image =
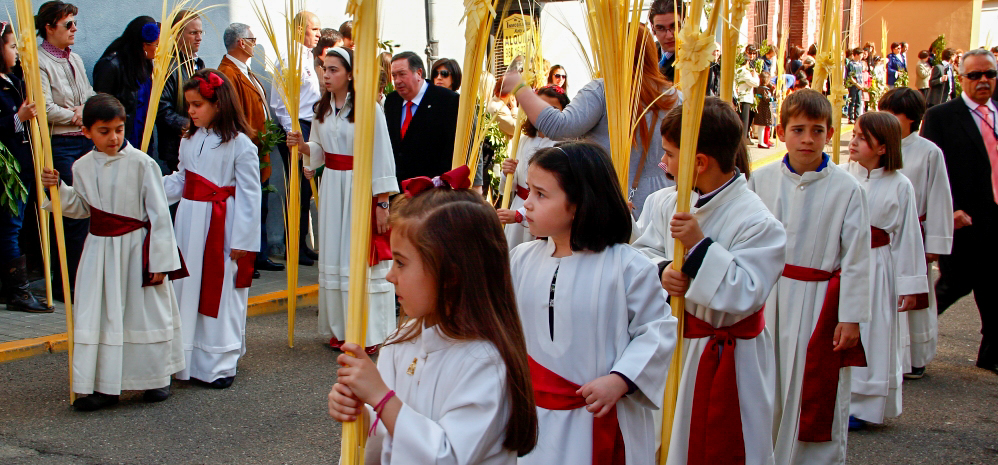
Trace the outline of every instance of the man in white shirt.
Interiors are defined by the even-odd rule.
[[[313,12],[301,11],[295,17],[294,24],[304,24],[304,36],[301,44],[300,75],[303,83],[300,88],[298,116],[301,132],[306,141],[309,139],[314,105],[321,98],[321,88],[319,78],[313,65],[314,59],[311,51],[319,41],[321,33],[320,20]],[[309,183],[304,181],[301,164],[296,159],[294,163],[299,171],[299,178],[302,179],[300,196],[301,206],[300,229],[301,233],[299,263],[306,266],[313,265],[318,256],[303,240],[308,231],[311,191]],[[270,96],[270,105],[274,110],[273,115],[284,131],[289,133],[292,129],[292,121],[289,113],[276,89],[272,85]],[[278,150],[281,155],[285,173],[289,173],[289,150],[285,144],[278,144]],[[275,76],[275,81],[279,78]]]

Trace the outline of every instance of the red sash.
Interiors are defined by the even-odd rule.
[[[392,259],[392,254],[390,244],[390,229],[383,234],[377,234],[377,219],[376,215],[377,201],[375,197],[372,204],[372,229],[369,262],[369,266],[373,266],[382,261]],[[352,171],[353,167],[353,155],[348,155],[336,154],[325,152],[324,156],[326,168],[338,171]]]
[[[915,294],[915,304],[912,310],[920,310],[929,308],[930,304],[929,299],[929,294],[927,293]],[[919,216],[920,228],[924,243],[925,232],[924,225],[920,224],[926,221],[926,215]],[[929,286],[933,285],[930,281]]]
[[[529,189],[518,185],[516,187],[516,195],[520,198],[524,200],[528,199],[529,193]]]
[[[565,379],[536,362],[533,358],[528,356],[528,358],[536,405],[547,410],[572,410],[586,407],[585,398],[575,392],[582,387]],[[593,436],[592,465],[622,465],[626,463],[623,438],[618,423],[616,405],[603,417],[593,419]]]
[[[118,237],[143,228],[150,229],[151,225],[149,221],[142,221],[132,218],[107,212],[90,206],[90,221],[89,231],[91,235],[102,237]],[[142,282],[142,287],[151,286],[151,275],[149,267],[150,236],[147,232],[143,242],[143,248],[142,267],[143,271]],[[180,258],[180,268],[166,273],[170,280],[178,280],[190,276],[187,269],[182,256],[178,250]]]
[[[205,242],[202,273],[200,302],[198,312],[206,316],[217,318],[219,310],[225,266],[224,246],[227,199],[235,194],[236,190],[234,186],[220,187],[203,177],[191,171],[186,171],[183,198],[192,201],[211,202],[212,208],[208,232]],[[245,288],[251,285],[256,252],[248,252],[245,256],[237,261],[237,274],[235,281],[235,288]]]
[[[890,244],[890,236],[885,230],[875,227],[871,227],[871,248],[877,248],[885,246]]]
[[[838,317],[840,282],[840,270],[829,272],[822,270],[786,264],[782,275],[793,280],[809,282],[829,281],[817,323],[808,343],[802,385],[800,416],[799,440],[805,442],[824,442],[831,441],[831,431],[833,422],[840,368],[850,366],[867,367],[865,353],[861,342],[851,349],[838,352],[833,351],[834,332],[838,323]]]
[[[730,326],[717,328],[689,313],[684,313],[684,339],[711,338],[700,358],[695,384],[691,418],[687,465],[725,464],[744,464],[746,458],[736,378],[736,370],[734,350],[737,339],[754,339],[765,329],[764,313],[761,309],[748,317]]]

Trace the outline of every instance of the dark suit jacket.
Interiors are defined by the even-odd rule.
[[[977,123],[963,99],[958,98],[930,108],[926,113],[921,131],[922,136],[934,142],[943,152],[951,188],[954,210],[962,210],[970,216],[973,224],[955,231],[954,237],[953,256],[966,255],[970,258],[979,259],[998,256],[998,248],[994,239],[998,229],[998,206],[995,202],[991,178],[992,167]]]
[[[384,110],[396,163],[396,177],[400,181],[419,176],[435,177],[451,169],[452,165],[459,100],[458,94],[446,88],[435,86],[428,81],[425,93],[410,122],[404,140],[400,134],[404,101],[396,91],[386,95]]]
[[[183,98],[183,86],[190,77],[185,67],[180,66],[166,78],[157,110],[156,126],[158,145],[158,157],[165,162],[169,172],[176,171],[179,157],[179,147],[180,141],[183,136],[183,127],[189,123],[186,103]],[[196,70],[205,69],[205,64],[201,58],[196,58],[193,63]],[[177,61],[172,61],[170,67],[177,66]]]
[[[929,106],[940,104],[949,100],[949,94],[953,84],[948,81],[945,82],[941,80],[943,76],[947,75],[944,64],[939,64],[932,67],[929,84],[930,84],[929,92],[926,101]]]

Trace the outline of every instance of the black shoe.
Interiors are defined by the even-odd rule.
[[[977,367],[985,369],[990,371],[998,375],[998,363],[992,362],[982,362],[980,359],[976,364]]]
[[[912,367],[911,373],[905,373],[903,376],[904,379],[909,379],[913,380],[916,379],[920,379],[924,377],[925,371],[925,367]]]
[[[79,398],[73,403],[73,407],[77,410],[86,412],[93,411],[112,406],[117,404],[119,400],[119,395],[109,395],[97,392],[80,398]]]
[[[162,388],[150,389],[145,391],[143,395],[143,401],[151,403],[156,402],[160,402],[165,400],[170,397],[171,393],[170,386],[168,385]]]
[[[224,389],[229,387],[233,384],[235,376],[231,376],[229,377],[225,377],[217,379],[214,381],[207,383],[209,387],[216,389]]]
[[[304,240],[302,240],[300,248],[300,256],[305,256],[312,260],[316,260],[319,258],[317,253],[311,249],[306,245]]]
[[[263,260],[257,260],[255,263],[255,269],[261,271],[285,271],[285,264],[276,263],[268,258]]]
[[[32,313],[50,313],[54,312],[54,307],[48,306],[41,302],[30,292],[27,278],[26,259],[23,255],[7,263],[0,272],[0,279],[3,285],[3,297],[8,310],[22,311]]]
[[[254,270],[252,276],[253,279],[260,279],[261,277],[261,275],[259,271],[258,270]]]
[[[299,265],[306,266],[313,266],[315,263],[314,259],[310,258],[306,255],[304,253],[300,253],[298,261]]]

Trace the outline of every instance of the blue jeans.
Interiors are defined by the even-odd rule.
[[[73,185],[72,165],[77,160],[92,150],[93,146],[92,142],[84,136],[58,136],[52,136],[52,151],[54,168],[59,172],[60,179],[68,185]],[[76,219],[64,218],[63,222],[65,234],[65,241],[70,282],[71,285],[75,285],[75,278],[77,269],[85,240],[89,230],[89,219]],[[61,287],[59,266],[55,237],[53,232],[51,244],[53,260],[54,283],[58,282]]]

